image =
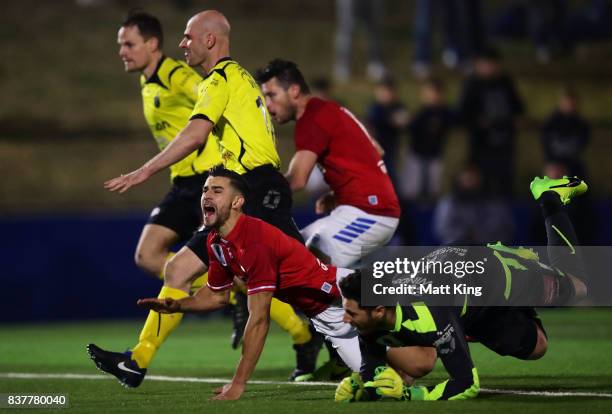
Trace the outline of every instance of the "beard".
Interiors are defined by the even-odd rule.
[[[230,215],[230,209],[228,208],[222,209],[216,208],[214,213],[210,213],[204,216],[204,223],[206,227],[210,227],[218,229],[227,221]]]

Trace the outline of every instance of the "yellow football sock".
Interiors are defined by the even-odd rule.
[[[303,344],[311,340],[311,335],[308,322],[298,316],[291,306],[275,298],[273,298],[271,303],[270,312],[271,319],[275,321],[281,328],[289,333],[292,337],[294,344]]]
[[[170,334],[181,322],[183,315],[182,313],[166,314],[150,311],[139,338],[139,343],[132,349],[132,357],[137,363],[140,368],[147,368],[154,356],[157,350]],[[166,286],[163,286],[157,298],[167,298],[180,299],[189,296],[186,292]]]
[[[230,291],[230,296],[228,302],[229,305],[236,305],[237,302],[235,296],[235,290],[232,288]]]

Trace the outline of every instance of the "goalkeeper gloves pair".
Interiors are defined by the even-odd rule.
[[[389,398],[401,401],[420,400],[424,400],[428,392],[426,387],[409,387],[404,385],[402,379],[396,371],[389,367],[383,366],[376,368],[373,380],[363,383],[359,373],[354,373],[349,377],[344,378],[337,387],[335,395],[335,402],[342,402],[370,401],[382,398]]]

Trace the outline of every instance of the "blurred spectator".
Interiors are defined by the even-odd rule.
[[[610,0],[591,0],[587,2],[581,2],[581,8],[576,12],[571,12],[567,0],[541,0],[537,1],[515,0],[505,7],[492,19],[491,32],[494,36],[517,38],[531,36],[536,50],[536,57],[540,62],[547,63],[554,54],[565,54],[570,51],[575,43],[603,39],[612,36],[612,27],[609,23],[612,18],[612,6]]]
[[[109,0],[76,0],[76,2],[77,6],[82,7],[87,7],[102,6],[107,5],[108,1]]]
[[[401,177],[401,193],[404,198],[412,199],[419,198],[433,199],[439,197],[442,172],[442,157],[448,133],[454,122],[454,117],[453,113],[445,100],[442,82],[434,79],[430,79],[422,85],[420,95],[422,107],[415,115],[408,125],[411,137],[410,154],[405,162]]]
[[[570,40],[568,34],[568,9],[566,0],[539,0],[537,1],[527,1],[529,29],[534,43],[536,58],[540,63],[548,63],[551,59],[551,54],[565,55],[570,49]]]
[[[448,68],[458,68],[466,65],[472,56],[484,48],[484,24],[482,18],[480,0],[417,0],[414,17],[414,44],[413,73],[419,78],[424,78],[430,75],[432,62],[432,39],[434,32],[434,16],[442,16],[442,30],[444,34],[444,41],[442,49],[442,61]]]
[[[512,195],[513,186],[517,124],[518,116],[524,113],[523,103],[517,92],[513,79],[503,70],[498,52],[493,49],[485,49],[475,60],[475,73],[465,80],[460,97],[458,107],[461,120],[469,130],[469,157],[482,171],[486,192],[497,195]]]
[[[569,22],[569,30],[571,39],[577,42],[582,41],[600,40],[612,36],[612,26],[609,21],[612,21],[612,5],[610,0],[591,0],[588,5],[578,12],[570,17]]]
[[[342,99],[341,99],[334,94],[333,87],[333,83],[328,77],[324,76],[316,77],[309,83],[312,95],[321,99],[333,101],[341,105],[342,106],[346,106]]]
[[[436,208],[434,215],[434,232],[442,244],[481,244],[499,241],[510,245],[513,240],[514,225],[511,209],[501,198],[489,198],[484,191],[481,172],[476,165],[468,164],[461,170],[457,176],[450,193],[441,199]]]
[[[341,82],[347,82],[351,76],[351,55],[355,22],[358,18],[362,22],[367,33],[368,48],[366,74],[372,80],[379,81],[386,75],[386,69],[382,57],[382,51],[380,37],[380,24],[383,12],[383,0],[336,0],[336,12],[337,26],[335,40],[335,53],[334,78]]]
[[[464,0],[460,2],[464,9],[464,20],[463,29],[466,35],[465,51],[466,59],[468,58],[472,60],[480,53],[487,48],[487,43],[485,23],[483,16],[481,0]]]
[[[591,245],[595,243],[597,221],[591,198],[590,191],[582,196],[572,199],[571,203],[564,207],[574,227],[579,241],[581,245]],[[531,222],[529,228],[531,243],[535,245],[547,245],[547,240],[541,209],[533,204],[534,206],[531,211]],[[570,174],[563,163],[550,162],[544,165],[543,175],[553,178],[561,178]]]
[[[396,189],[398,188],[397,171],[397,158],[399,151],[399,138],[401,134],[405,129],[408,123],[409,118],[407,109],[405,105],[399,98],[396,83],[391,77],[387,76],[375,86],[374,93],[374,102],[370,104],[367,114],[367,122],[374,137],[384,150],[383,160],[387,168],[388,173]]]
[[[331,93],[332,87],[330,80],[327,77],[321,76],[313,79],[310,83],[310,88],[313,96],[315,96],[321,99],[328,100],[334,100]]]
[[[586,179],[587,177],[587,171],[581,157],[590,140],[590,128],[587,122],[579,113],[579,104],[578,97],[575,92],[568,88],[564,88],[559,100],[558,107],[549,117],[544,124],[541,134],[541,141],[543,148],[546,161],[564,165],[569,175],[576,175]]]

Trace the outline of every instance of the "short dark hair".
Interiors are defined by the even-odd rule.
[[[239,174],[224,167],[224,166],[220,164],[211,168],[208,172],[208,177],[227,177],[230,181],[230,185],[247,199],[248,199],[249,190],[249,186],[246,180]]]
[[[277,58],[269,62],[269,63],[265,68],[257,70],[255,74],[255,79],[260,85],[268,81],[273,78],[276,78],[281,86],[286,90],[293,84],[297,84],[303,93],[308,94],[311,92],[305,80],[296,63],[290,61]]]
[[[144,39],[147,40],[153,37],[158,40],[158,49],[162,49],[163,45],[163,33],[160,21],[154,16],[138,9],[133,9],[128,14],[121,26],[124,27],[131,27],[136,26]]]
[[[339,284],[342,296],[347,299],[354,300],[361,306],[361,274],[360,270],[355,270],[354,272],[348,275],[341,280]]]

